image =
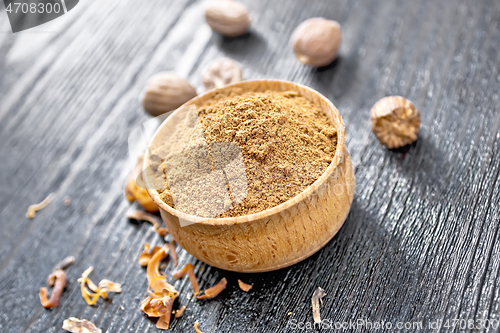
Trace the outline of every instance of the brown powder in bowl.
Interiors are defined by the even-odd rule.
[[[235,217],[259,212],[276,206],[296,196],[317,180],[330,164],[335,154],[337,139],[336,129],[318,107],[294,91],[280,92],[275,91],[242,93],[234,88],[229,94],[216,93],[209,101],[197,106],[197,119],[187,120],[177,126],[175,132],[164,146],[176,147],[162,157],[165,175],[168,180],[166,189],[159,191],[163,201],[179,210],[195,215],[207,217]],[[206,177],[210,173],[210,180]],[[209,193],[199,194],[205,191]]]

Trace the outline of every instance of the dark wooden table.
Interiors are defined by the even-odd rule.
[[[229,282],[228,289],[212,301],[189,300],[191,288],[187,279],[174,283],[187,310],[181,319],[173,320],[171,332],[194,332],[193,323],[199,321],[202,332],[294,332],[299,323],[312,323],[311,295],[318,286],[326,290],[321,317],[335,323],[363,322],[422,323],[422,331],[429,331],[438,320],[458,327],[441,327],[440,331],[456,331],[468,319],[480,326],[488,320],[493,327],[500,319],[500,180],[500,53],[500,2],[496,0],[416,1],[337,0],[330,1],[244,0],[253,17],[251,34],[230,40],[213,33],[203,20],[203,2],[188,0],[109,0],[105,1],[82,1],[72,12],[48,24],[12,35],[2,3],[0,16],[0,332],[60,332],[63,320],[71,316],[88,319],[107,332],[156,332],[155,323],[138,310],[147,290],[146,272],[136,263],[144,243],[163,243],[147,224],[132,224],[125,215],[134,208],[123,198],[123,185],[132,167],[128,155],[127,137],[132,129],[148,119],[137,98],[151,74],[170,69],[187,78],[202,93],[201,72],[211,60],[225,56],[241,62],[245,79],[284,79],[311,86],[330,98],[340,111],[346,126],[347,146],[355,164],[357,183],[351,213],[341,231],[320,252],[293,267],[265,274],[235,274],[206,266],[179,249],[181,264],[190,262],[203,269],[197,275],[203,289],[225,276]],[[380,145],[370,130],[369,109],[380,97],[397,94],[410,98],[421,112],[422,126],[418,141],[405,150],[391,151]],[[302,20],[319,15],[341,22],[344,31],[339,60],[327,68],[315,69],[299,64],[288,42],[292,31]],[[78,259],[67,271],[69,282],[58,309],[42,309],[37,293],[54,265],[68,254]],[[83,301],[77,279],[90,264],[94,266],[93,280],[106,278],[123,283],[123,292],[91,307]],[[41,200],[51,192],[56,192],[55,200],[32,220],[24,217],[28,206]],[[255,286],[248,294],[237,289],[238,278]],[[368,331],[367,326],[349,327],[344,331]],[[69,206],[63,205],[64,196],[72,198]],[[170,262],[165,271],[174,270]]]

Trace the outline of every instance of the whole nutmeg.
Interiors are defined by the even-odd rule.
[[[208,90],[225,86],[225,85],[242,81],[242,71],[240,67],[237,63],[232,60],[228,59],[221,59],[213,62],[209,65],[202,76],[202,80],[205,87]]]
[[[197,95],[196,91],[187,80],[172,73],[168,72],[162,72],[153,76],[148,83],[143,94],[142,103],[146,112],[155,117],[170,111],[174,110]]]
[[[297,27],[292,35],[291,40],[292,45],[297,58],[300,62],[317,67],[325,66],[329,64],[336,58],[338,49],[341,42],[341,27],[338,22],[321,18],[312,18],[303,22]]]
[[[227,37],[236,37],[244,34],[248,31],[251,21],[248,11],[244,5],[234,0],[218,0],[206,5],[205,13],[207,24],[215,31]]]
[[[420,122],[420,114],[413,104],[408,100],[400,96],[390,96],[381,99],[371,108],[371,120],[372,130],[382,144],[391,149],[399,148],[410,144],[416,140],[419,132]]]

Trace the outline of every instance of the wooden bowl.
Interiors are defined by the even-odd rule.
[[[338,232],[345,220],[352,204],[354,189],[354,175],[350,157],[345,146],[345,128],[339,112],[329,100],[311,88],[285,81],[262,80],[258,81],[245,81],[209,91],[187,102],[184,106],[196,105],[212,98],[215,93],[228,90],[235,87],[242,88],[244,92],[282,91],[297,91],[304,97],[321,108],[336,128],[338,139],[336,153],[331,163],[319,179],[297,196],[279,205],[267,210],[249,215],[226,218],[203,218],[183,213],[171,207],[162,201],[157,190],[149,188],[148,192],[155,203],[159,206],[162,218],[173,237],[186,251],[203,262],[222,269],[239,272],[262,272],[276,270],[296,263],[312,255],[320,249]],[[161,124],[150,143],[150,148],[154,147],[171,134],[173,129],[179,121],[179,108]],[[148,188],[151,181],[146,174],[145,182]],[[145,157],[145,166],[149,165],[148,156]]]

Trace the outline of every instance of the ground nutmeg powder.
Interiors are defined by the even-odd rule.
[[[178,197],[180,204],[182,198],[208,198],[195,200],[191,199],[187,213],[208,217],[235,217],[259,212],[276,206],[296,196],[317,180],[332,161],[336,151],[337,137],[336,129],[318,107],[294,91],[280,92],[274,91],[244,93],[238,88],[234,88],[224,93],[215,93],[209,101],[197,106],[196,115],[176,126],[175,132],[166,144],[176,151],[164,157],[164,169],[167,187],[159,192],[163,201],[179,210],[183,211],[174,198]],[[209,175],[211,180],[216,179],[224,185],[218,186],[210,186]],[[205,190],[203,186],[211,193],[204,196],[199,194]],[[172,187],[183,188],[173,195]],[[203,179],[197,183],[192,178]]]

